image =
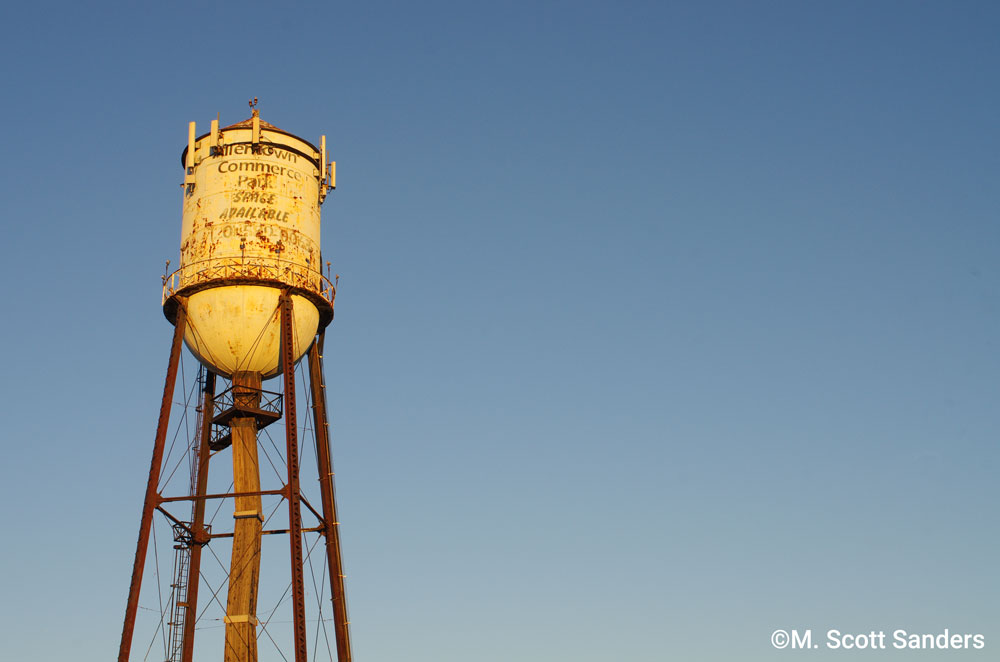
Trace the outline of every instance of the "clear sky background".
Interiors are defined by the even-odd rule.
[[[22,3],[2,10],[2,272],[3,420],[0,489],[3,659],[106,661],[116,655],[171,332],[158,307],[164,261],[177,261],[186,123],[248,118],[247,98],[258,96],[263,119],[314,141],[324,132],[338,166],[338,189],[324,205],[323,252],[342,279],[325,353],[355,659],[421,662],[841,659],[846,652],[774,652],[768,638],[776,628],[984,633],[988,648],[949,655],[948,659],[994,659],[1000,650],[999,489],[1000,187],[1000,9],[991,2],[432,2],[161,4]],[[889,651],[871,659],[944,659]]]

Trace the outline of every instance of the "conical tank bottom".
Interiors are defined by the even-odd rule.
[[[278,288],[253,285],[239,285],[206,289],[190,294],[186,306],[188,322],[184,338],[186,345],[201,362],[214,372],[228,378],[238,371],[260,373],[264,379],[277,375],[280,370],[280,321],[279,298],[281,292]],[[293,347],[296,362],[308,350],[318,330],[320,316],[316,306],[307,298],[293,294]]]

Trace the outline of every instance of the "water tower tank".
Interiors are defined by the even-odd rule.
[[[164,279],[164,314],[174,323],[181,297],[186,298],[187,324],[184,339],[190,350],[211,370],[228,378],[241,371],[259,373],[264,379],[279,373],[280,330],[278,304],[282,289],[292,292],[295,360],[306,352],[318,330],[326,326],[333,317],[334,286],[323,276],[320,246],[320,206],[334,181],[333,164],[326,164],[325,136],[319,148],[260,119],[255,109],[250,119],[220,129],[216,119],[209,133],[196,137],[195,122],[189,125],[188,145],[181,155],[185,171],[182,227],[179,268]]]

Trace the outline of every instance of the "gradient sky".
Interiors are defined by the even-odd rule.
[[[1000,185],[1000,8],[990,2],[436,2],[272,4],[21,3],[0,13],[5,157],[0,165],[5,257],[0,263],[5,359],[0,564],[5,570],[0,615],[4,659],[109,660],[116,654],[171,332],[158,307],[164,261],[178,261],[181,165],[187,121],[233,123],[248,117],[247,98],[258,96],[263,119],[314,141],[324,132],[338,167],[338,189],[324,205],[323,251],[342,278],[326,358],[355,659],[422,662],[842,659],[851,653],[773,651],[768,637],[777,628],[983,633],[988,647],[949,655],[948,659],[995,659],[1000,649],[997,405],[1000,364]],[[870,659],[944,659],[886,651]]]

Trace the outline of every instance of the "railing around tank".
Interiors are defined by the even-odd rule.
[[[187,264],[168,275],[163,276],[163,294],[162,301],[164,302],[180,290],[191,286],[218,280],[240,279],[275,281],[316,293],[333,304],[336,292],[334,283],[317,271],[299,263],[272,257],[246,257],[242,258],[213,258]]]

